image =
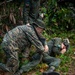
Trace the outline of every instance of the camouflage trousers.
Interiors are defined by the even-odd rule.
[[[45,53],[41,55],[38,53],[32,56],[32,61],[27,64],[22,66],[20,69],[21,70],[23,71],[21,72],[27,72],[31,70],[32,69],[41,62],[43,61],[45,63],[49,65],[49,69],[52,65],[53,66],[56,68],[58,67],[61,61],[60,60],[60,59],[53,57],[52,57]]]
[[[43,56],[43,62],[47,63],[49,66],[49,67],[54,66],[56,69],[58,67],[61,61],[59,58],[52,57],[46,53],[44,53]]]
[[[19,53],[21,53],[19,52],[20,51],[19,49],[15,43],[12,44],[11,42],[2,42],[2,48],[4,51],[5,52],[6,58],[7,59],[5,64],[3,64],[3,68],[6,68],[7,70],[9,70],[10,73],[11,73],[11,75],[14,75],[15,73],[19,69],[19,63],[21,62],[19,61]],[[24,53],[22,53],[24,59],[24,57],[26,58],[30,54],[27,54],[28,53],[30,53],[25,51],[25,52],[23,51]],[[26,53],[25,53],[26,52]],[[0,64],[1,65],[1,64]],[[1,66],[0,67],[1,67]],[[6,66],[6,67],[5,66]]]
[[[18,70],[19,66],[18,53],[17,49],[19,49],[15,47],[11,44],[9,43],[11,42],[5,42],[7,43],[3,42],[2,43],[2,49],[4,50],[6,57],[6,61],[5,65],[9,70],[9,71],[12,75]],[[14,45],[15,45],[15,44],[14,43]]]
[[[5,53],[7,58],[6,65],[9,70],[12,74],[13,75],[19,68],[18,48],[15,48],[17,47],[14,42],[14,44],[15,45],[14,48],[13,45],[9,43],[3,43],[4,46],[3,46],[3,49]],[[36,65],[40,63],[40,61],[43,61],[44,63],[47,63],[49,66],[55,66],[55,67],[58,67],[60,63],[60,59],[58,59],[54,57],[49,56],[48,54],[44,53],[42,54],[43,55],[43,59],[42,60],[40,60],[41,59],[41,55],[39,53],[38,54],[33,55],[32,61],[27,64],[27,65],[22,65],[22,67],[20,68],[20,70],[22,70],[22,72],[26,72],[34,68]],[[15,46],[16,46],[16,47]],[[26,53],[27,54],[27,53]],[[35,57],[35,58],[34,58]]]
[[[42,61],[47,64],[50,66],[48,67],[53,66],[57,68],[59,65],[61,61],[59,58],[52,57],[46,53],[43,53],[43,56]],[[33,58],[31,59],[36,60],[40,57],[40,54],[36,53],[38,54],[33,55]]]

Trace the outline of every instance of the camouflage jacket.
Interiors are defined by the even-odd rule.
[[[50,57],[51,56],[55,56],[56,54],[60,54],[60,52],[62,40],[61,38],[53,38],[48,42],[49,52]]]
[[[43,50],[44,52],[44,48],[40,40],[39,40],[37,35],[36,34],[34,29],[32,25],[29,26],[25,25],[21,25],[23,26],[18,26],[15,28],[11,30],[7,33],[5,35],[3,39],[2,46],[3,47],[7,46],[6,45],[10,46],[15,47],[16,50],[16,48],[23,49],[26,47],[29,47],[29,49],[32,44],[38,49],[38,50],[42,52]],[[5,44],[4,45],[4,43],[5,43]]]

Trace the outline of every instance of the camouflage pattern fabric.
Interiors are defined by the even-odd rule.
[[[40,4],[40,0],[29,0],[31,1],[30,4],[31,2],[30,12],[30,16],[35,19],[37,19],[39,16],[39,12]]]
[[[22,66],[19,71],[20,73],[27,72],[34,68],[36,66],[41,62],[43,61],[45,63],[49,65],[49,67],[54,66],[54,67],[58,67],[61,61],[60,60],[60,59],[49,56],[47,53],[43,53],[41,56],[39,53],[36,54],[32,56],[32,61],[31,61],[27,64]]]
[[[43,61],[43,62],[48,64],[50,66],[48,67],[55,66],[53,67],[58,67],[61,61],[60,59],[53,57],[52,57],[47,53],[44,52],[42,55],[43,55],[43,57],[41,61]],[[34,60],[37,60],[40,56],[40,54],[37,54],[36,52],[36,54],[32,56],[33,61]]]
[[[66,39],[62,39],[64,40],[62,41],[65,46],[66,46],[66,50],[68,51],[70,47],[70,42],[68,38],[64,38]]]
[[[53,38],[48,42],[49,52],[50,57],[51,56],[55,56],[57,54],[62,54],[60,52],[62,40],[61,38]]]
[[[60,54],[60,46],[62,42],[61,38],[55,38],[51,39],[48,43],[49,51],[48,53],[43,53],[43,61],[42,59],[43,62],[48,64],[50,68],[52,66],[53,66],[57,68],[59,65],[61,61],[59,58],[56,58],[54,57],[56,52],[56,54]],[[36,55],[33,55],[32,59],[35,60],[39,58],[37,57],[41,57],[40,56],[39,54],[34,54]],[[46,42],[43,40],[46,40],[42,38],[41,41],[44,41],[42,43]],[[53,50],[54,52],[54,53],[52,52]]]
[[[28,0],[27,2],[24,0],[23,15],[23,19],[25,24],[30,23],[31,24],[35,19],[39,18],[39,10],[40,4],[40,0]]]
[[[39,57],[36,58],[35,56],[36,59],[31,61],[27,64],[22,66],[20,69],[21,71],[26,72],[30,71],[31,70],[36,66],[42,61],[43,55],[41,53],[39,56],[39,53],[37,53]]]
[[[48,53],[44,53],[43,56],[43,62],[48,64],[50,66],[48,67],[54,66],[56,69],[58,67],[61,61],[60,59],[50,56]]]
[[[56,37],[57,38],[53,38],[47,43],[49,48],[49,54],[50,56],[54,56],[62,53],[60,53],[61,49],[61,43],[63,43],[66,47],[66,51],[68,51],[70,46],[70,42],[68,38],[64,39],[63,39]]]
[[[10,73],[11,72],[14,74],[19,67],[19,61],[18,56],[19,52],[24,52],[23,56],[26,57],[28,57],[29,53],[30,50],[29,51],[28,48],[31,49],[30,48],[32,44],[41,52],[45,51],[44,50],[44,48],[42,44],[39,40],[38,37],[35,32],[33,26],[29,25],[31,26],[23,25],[22,26],[18,26],[15,28],[11,30],[7,33],[6,34],[3,39],[3,41],[1,45],[2,45],[3,50],[4,50],[7,57],[7,59],[6,66],[10,69]],[[23,50],[25,51],[22,51]]]
[[[53,66],[56,68],[58,67],[61,61],[59,58],[55,58],[54,55],[55,54],[50,53],[53,51],[50,51],[54,49],[55,51],[54,52],[58,53],[56,54],[60,53],[60,49],[59,51],[60,47],[60,46],[62,42],[61,38],[54,38],[48,42],[49,50],[49,52],[47,53],[44,52],[42,55],[43,55],[43,59],[42,57],[41,62],[42,60],[45,64],[46,62],[49,66],[49,69],[52,65]],[[32,56],[32,61],[30,62],[26,65],[22,66],[20,70],[24,72],[27,72],[34,68],[37,64],[39,64],[41,56],[39,53],[37,53]],[[40,37],[40,41],[41,41],[44,46],[45,44],[45,37],[44,39],[41,35]],[[54,48],[53,49],[53,47],[54,47]],[[55,49],[55,47],[56,47],[56,48]]]

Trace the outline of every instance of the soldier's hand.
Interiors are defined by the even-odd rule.
[[[30,23],[25,24],[29,26],[30,26]]]
[[[48,52],[49,49],[47,45],[44,46],[45,51],[43,52]]]
[[[60,53],[64,54],[66,51],[66,49],[64,49],[60,51],[62,52]]]
[[[66,51],[66,47],[62,42],[61,46],[61,50],[62,48],[61,52],[63,55]]]

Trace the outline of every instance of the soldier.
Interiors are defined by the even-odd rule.
[[[52,39],[48,42],[48,46],[49,50],[48,49],[49,53],[48,51],[49,56],[51,56],[51,59],[49,59],[50,61],[49,60],[48,62],[48,57],[44,58],[43,56],[44,60],[44,62],[48,64],[49,64],[50,68],[51,66],[52,68],[53,69],[49,68],[48,71],[44,72],[43,75],[46,75],[50,72],[54,71],[56,67],[57,68],[58,67],[61,61],[59,58],[55,58],[56,55],[63,54],[68,51],[70,44],[69,39],[68,38],[61,40],[63,39],[57,37]]]
[[[48,73],[53,72],[55,69],[56,68],[58,67],[61,61],[59,58],[55,58],[55,56],[59,54],[63,54],[68,51],[69,46],[69,42],[70,43],[68,39],[63,39],[63,40],[60,38],[55,38],[51,39],[48,43],[48,47],[49,49],[47,53],[43,53],[43,61],[42,59],[43,62],[48,64],[49,65],[49,69],[45,72],[44,71],[43,75],[48,75]],[[32,59],[35,60],[39,58],[37,57],[41,57],[40,56],[39,54],[34,54],[36,55],[33,55]],[[44,43],[44,39],[42,39],[42,43]]]
[[[69,39],[68,38],[61,40],[63,39],[57,37],[52,39],[48,42],[49,51],[49,55],[55,57],[56,55],[63,54],[68,51],[70,44]]]
[[[24,24],[28,24],[28,25],[32,23],[32,21],[33,23],[35,19],[40,19],[38,18],[42,19],[43,18],[40,14],[40,0],[24,0],[23,13],[23,22]],[[18,3],[18,5],[16,6],[20,7],[22,0],[19,0]],[[20,8],[19,7],[19,9],[20,9]]]
[[[7,58],[6,64],[4,64],[0,63],[0,68],[5,71],[11,73],[10,75],[16,75],[15,72],[19,69],[19,63],[18,54],[21,52],[24,58],[28,58],[30,50],[31,45],[33,44],[37,49],[39,53],[46,52],[48,51],[48,49],[47,45],[45,43],[46,46],[44,47],[41,42],[39,38],[40,38],[40,36],[45,28],[44,22],[43,22],[39,19],[38,18],[36,22],[32,23],[32,25],[26,25],[18,26],[15,28],[11,30],[7,33],[6,33],[4,37],[1,45],[3,50],[4,50],[5,53]],[[22,69],[19,74],[16,74],[19,75],[20,75],[24,72],[23,71]]]
[[[24,0],[23,15],[23,19],[25,24],[27,24],[31,23],[36,19],[40,18],[41,20],[41,16],[39,14],[40,2],[40,0],[28,0],[30,1]]]

